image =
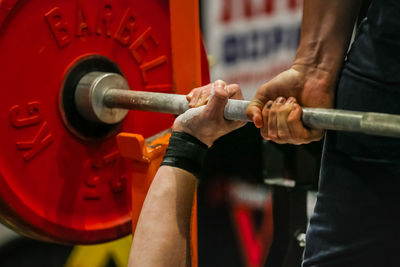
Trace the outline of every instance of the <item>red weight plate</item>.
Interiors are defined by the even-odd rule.
[[[28,1],[0,0],[0,152],[0,204],[2,221],[23,234],[44,240],[66,243],[95,243],[114,239],[130,233],[130,174],[126,162],[120,157],[113,135],[119,131],[134,132],[149,136],[169,127],[173,121],[173,115],[138,112],[130,112],[122,125],[112,126],[111,130],[99,127],[88,133],[83,129],[76,128],[66,109],[64,93],[70,93],[65,88],[69,82],[73,84],[86,71],[99,70],[120,72],[126,77],[131,88],[136,90],[172,92],[172,77],[168,1],[152,0],[34,0]]]

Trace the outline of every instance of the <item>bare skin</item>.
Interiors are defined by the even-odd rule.
[[[190,236],[190,217],[193,198],[197,185],[197,180],[193,174],[181,169],[168,166],[161,166],[158,171],[155,177],[144,202],[133,240],[128,267],[129,266],[190,266],[190,250],[189,246]]]
[[[315,0],[305,0],[304,4],[301,39],[294,63],[291,68],[283,72],[270,81],[261,86],[246,111],[247,115],[261,131],[262,138],[280,143],[303,144],[318,140],[323,137],[324,132],[320,130],[310,129],[304,126],[301,121],[302,110],[300,106],[310,107],[331,108],[334,104],[334,92],[336,84],[348,47],[361,0],[337,0],[333,1]]]
[[[178,168],[167,166],[161,166],[157,173],[146,197],[134,235],[129,262],[129,266],[152,267],[170,267],[190,266],[190,220],[193,197],[197,187],[197,180],[193,174]],[[216,139],[244,125],[240,122],[226,121],[223,116],[224,108],[229,98],[243,99],[240,89],[237,85],[227,86],[223,81],[218,81],[213,84],[194,89],[187,99],[200,104],[194,106],[199,110],[187,115],[183,114],[176,119],[172,131],[179,131],[191,134],[210,147]]]

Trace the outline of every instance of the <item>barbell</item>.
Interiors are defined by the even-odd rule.
[[[129,109],[147,111],[176,114],[175,115],[181,114],[189,109],[187,100],[185,95],[134,91],[130,90],[124,78],[120,74],[112,73],[93,72],[86,74],[78,84],[75,94],[75,99],[77,107],[82,116],[91,121],[109,124],[118,123],[124,119]],[[368,112],[362,112],[332,109],[312,108],[303,108],[302,119],[305,125],[311,128],[333,130],[356,132],[366,134],[390,137],[400,137],[400,116],[398,115]],[[229,120],[250,121],[246,116],[245,112],[250,101],[229,99],[226,105],[224,113],[224,117]],[[123,88],[117,86],[124,85]]]

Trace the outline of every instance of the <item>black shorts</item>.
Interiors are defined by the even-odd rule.
[[[326,136],[320,178],[319,190],[315,210],[310,222],[310,226],[307,232],[306,245],[303,266],[364,266],[400,266],[400,255],[398,251],[400,247],[400,139],[379,137],[350,133],[329,131]],[[368,66],[374,64],[374,59],[378,58],[381,63],[385,60],[377,50],[375,54],[364,53],[369,49],[362,49],[371,45],[368,35],[368,26],[365,21],[361,28],[349,54],[339,81],[336,96],[336,108],[349,110],[379,112],[395,114],[400,114],[400,84],[393,80],[389,82],[379,78],[379,73],[375,75],[366,75],[367,71],[362,71]],[[400,71],[400,62],[397,63]]]

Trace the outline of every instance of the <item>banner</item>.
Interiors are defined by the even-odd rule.
[[[297,49],[300,31],[302,0],[202,0],[203,31],[207,49],[210,59],[212,80],[221,79],[229,83],[236,83],[240,85],[246,99],[251,99],[260,85],[269,80],[277,74],[291,66]]]

